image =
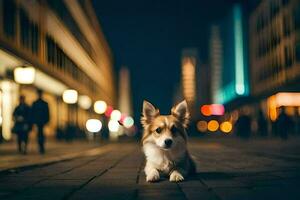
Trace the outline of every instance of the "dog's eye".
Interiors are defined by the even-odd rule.
[[[157,133],[161,133],[162,130],[159,126],[156,130]]]
[[[174,133],[175,133],[179,130],[173,125],[171,128],[171,132]]]

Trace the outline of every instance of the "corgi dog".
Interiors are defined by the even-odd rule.
[[[186,129],[188,125],[190,115],[188,109],[187,103],[185,100],[171,108],[171,115],[160,115],[159,110],[155,108],[152,104],[146,101],[143,102],[143,108],[141,120],[141,123],[144,129],[142,140],[143,150],[146,158],[145,173],[147,182],[152,182],[159,181],[161,176],[168,176],[170,182],[178,182],[182,181],[190,174],[195,172],[195,165],[187,149],[187,136]]]

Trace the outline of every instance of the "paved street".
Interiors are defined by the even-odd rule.
[[[77,157],[73,159],[25,169],[19,171],[0,173],[0,199],[128,199],[254,199],[300,199],[300,167],[299,140],[295,139],[284,142],[277,140],[268,141],[263,140],[255,141],[249,141],[209,139],[196,139],[190,141],[190,150],[197,163],[197,174],[181,183],[171,183],[166,179],[156,183],[146,183],[143,170],[144,160],[139,144],[134,143],[114,143],[99,147],[100,151],[94,154]]]

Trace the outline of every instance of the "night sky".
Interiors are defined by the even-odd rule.
[[[167,0],[157,1],[143,1],[139,0],[129,1],[104,1],[94,0],[93,3],[101,25],[107,40],[114,54],[114,65],[116,73],[123,64],[129,68],[131,75],[131,81],[135,119],[139,118],[143,99],[147,99],[155,105],[159,107],[162,113],[168,113],[173,101],[174,93],[179,85],[180,77],[181,49],[195,46],[198,49],[201,62],[207,63],[208,57],[208,28],[211,23],[223,17],[235,1],[231,0],[211,0],[207,1],[199,0],[193,0],[171,1]]]

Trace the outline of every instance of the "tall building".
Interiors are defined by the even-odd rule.
[[[243,97],[249,94],[248,72],[247,61],[247,49],[245,25],[247,21],[243,18],[243,9],[238,3],[232,7],[230,12],[220,21],[211,27],[210,50],[210,62],[212,73],[211,85],[212,87],[212,97],[213,103],[229,105]]]
[[[223,49],[222,42],[220,34],[220,27],[216,25],[212,25],[211,30],[210,34],[211,34],[209,45],[210,63],[212,73],[211,76],[211,81],[212,101],[217,104],[220,98],[219,95],[221,91],[222,85],[222,78],[223,58]]]
[[[300,103],[295,103],[293,95],[300,91],[299,83],[300,75],[300,4],[299,0],[262,0],[251,15],[249,24],[250,34],[250,55],[252,92],[262,105],[259,106],[263,107],[267,107],[271,120],[275,120],[278,114],[276,109],[281,106],[287,106],[290,108],[294,106],[300,106]],[[288,92],[293,92],[293,94],[286,93]],[[282,102],[283,99],[285,103]]]
[[[86,119],[94,115],[89,109],[91,102],[102,99],[110,105],[115,105],[115,86],[112,68],[113,63],[111,51],[105,39],[90,1],[86,0],[48,0],[36,1],[14,0],[0,0],[0,74],[1,78],[0,83],[0,101],[1,105],[0,110],[1,115],[0,120],[3,138],[8,140],[11,138],[12,112],[17,103],[18,96],[21,94],[25,95],[27,103],[31,104],[36,99],[35,90],[38,88],[44,90],[44,96],[50,107],[51,120],[45,133],[53,136],[57,128],[63,127],[71,123],[83,128]],[[20,84],[17,80],[16,73],[16,68],[25,69],[21,66],[32,69],[34,77],[32,84]],[[78,104],[68,104],[63,101],[62,96],[67,89],[74,89],[79,95],[79,100]],[[29,77],[30,74],[25,74],[24,70],[21,75],[21,78]]]
[[[194,107],[197,99],[196,76],[196,72],[198,67],[198,52],[196,49],[192,48],[187,48],[182,51],[181,62],[181,69],[182,75],[181,79],[182,87],[182,93],[184,98],[187,102],[189,107],[190,107],[190,111],[194,111]],[[191,113],[193,118],[194,114],[195,113]]]

